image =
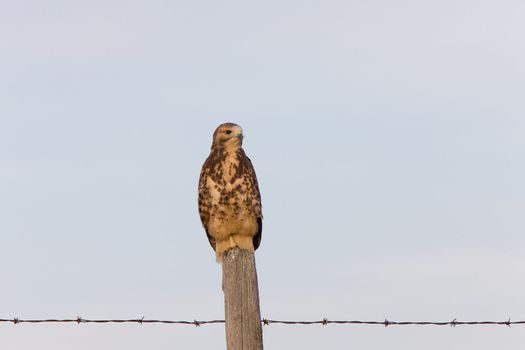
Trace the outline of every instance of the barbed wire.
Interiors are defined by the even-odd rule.
[[[330,324],[351,325],[370,325],[395,326],[418,325],[445,326],[449,326],[454,327],[464,325],[504,325],[508,326],[525,324],[525,321],[511,321],[510,318],[506,321],[458,321],[455,319],[451,321],[440,322],[432,321],[391,321],[386,319],[382,321],[337,320],[328,320],[327,318],[317,321],[293,321],[275,320],[263,318],[261,321],[263,325],[268,326],[272,324],[297,325],[314,325],[319,324],[325,326]],[[16,317],[10,319],[6,318],[0,319],[0,323],[11,323],[15,324],[28,323],[36,324],[37,323],[96,323],[100,324],[115,323],[161,324],[190,325],[199,326],[207,324],[224,324],[226,320],[201,320],[185,321],[150,319],[141,318],[133,319],[86,319],[79,316],[77,318],[63,319],[21,319]]]

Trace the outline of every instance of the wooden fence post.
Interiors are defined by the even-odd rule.
[[[223,275],[222,286],[224,294],[225,306],[226,336],[228,350],[263,350],[262,332],[257,277],[254,254],[247,250],[243,250],[236,247],[228,250],[223,255],[222,263]]]

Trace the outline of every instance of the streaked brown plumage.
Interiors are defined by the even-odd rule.
[[[204,163],[200,174],[198,203],[201,220],[211,246],[216,252],[217,261],[221,261],[223,252],[234,247],[254,251],[260,245],[262,230],[262,212],[260,195],[256,175],[250,160],[242,148],[242,142],[243,136],[241,127],[233,123],[225,123],[218,126],[213,135],[213,141],[210,154]]]

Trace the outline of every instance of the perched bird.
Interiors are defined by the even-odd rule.
[[[201,221],[210,243],[216,254],[217,261],[221,262],[223,253],[230,248],[236,247],[253,251],[259,247],[262,231],[262,211],[260,194],[256,175],[250,159],[246,155],[242,147],[243,134],[240,126],[233,123],[225,123],[218,126],[213,135],[213,140],[210,153],[203,165],[200,176],[198,192],[198,204]]]

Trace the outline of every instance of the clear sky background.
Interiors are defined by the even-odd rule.
[[[439,320],[525,320],[525,2],[520,1],[208,1],[0,1],[0,7],[0,318],[44,318],[48,317],[198,319],[224,318],[220,271],[197,215],[197,183],[201,165],[208,154],[214,127],[227,120],[240,124],[245,130],[244,148],[257,168],[265,218],[262,244],[256,255],[263,317],[277,319]],[[307,326],[272,325],[264,328],[265,349],[522,349],[525,339],[524,326],[455,327]],[[102,325],[0,325],[1,349],[225,349],[224,326]]]

